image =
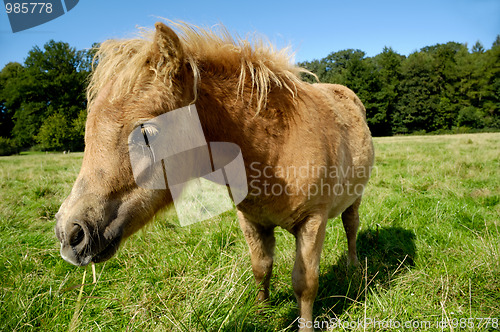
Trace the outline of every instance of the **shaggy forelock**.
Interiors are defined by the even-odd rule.
[[[169,21],[170,25],[180,38],[184,53],[185,60],[189,63],[192,69],[194,77],[194,94],[196,99],[198,84],[200,80],[200,70],[205,65],[235,73],[239,80],[238,88],[239,94],[243,96],[245,83],[249,80],[252,87],[250,99],[256,98],[256,104],[257,112],[266,105],[268,93],[272,87],[285,88],[293,98],[296,93],[297,84],[301,82],[299,74],[308,71],[293,64],[289,48],[276,50],[270,42],[258,37],[246,38],[233,37],[224,26],[220,26],[216,29],[205,29],[187,23]],[[171,76],[165,74],[164,64],[151,62],[151,52],[154,40],[155,30],[141,29],[138,37],[124,40],[107,40],[100,45],[94,58],[95,67],[91,77],[87,92],[89,103],[89,109],[91,109],[100,91],[106,86],[111,84],[107,97],[112,102],[141,89],[150,83],[160,82],[168,86],[172,85]]]

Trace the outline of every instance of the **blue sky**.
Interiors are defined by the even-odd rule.
[[[334,51],[351,48],[361,49],[371,57],[381,52],[384,46],[389,46],[399,53],[406,55],[425,46],[452,41],[467,43],[471,47],[478,39],[488,49],[500,32],[500,0],[415,0],[325,1],[274,1],[270,0],[238,1],[215,1],[107,0],[81,0],[76,7],[61,17],[42,25],[17,33],[12,33],[5,9],[0,10],[0,68],[10,61],[23,62],[29,50],[35,45],[41,46],[51,39],[67,42],[78,49],[88,48],[94,43],[110,38],[131,37],[138,26],[152,27],[159,17],[190,22],[202,26],[212,26],[221,22],[232,32],[244,36],[248,33],[257,32],[264,35],[280,48],[290,44],[295,51],[295,61],[319,59]]]

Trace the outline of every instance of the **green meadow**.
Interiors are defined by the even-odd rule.
[[[295,331],[298,326],[296,305],[291,284],[291,272],[294,261],[294,237],[281,229],[276,229],[277,243],[270,302],[263,304],[254,303],[258,288],[254,284],[248,251],[233,210],[207,221],[181,228],[174,210],[157,215],[151,223],[124,243],[115,257],[105,263],[95,265],[95,275],[91,267],[79,268],[66,263],[59,255],[59,245],[54,233],[55,213],[70,190],[80,168],[82,153],[62,154],[33,153],[0,158],[0,331]],[[319,330],[374,331],[410,330],[447,331],[500,331],[500,133],[442,136],[414,136],[375,138],[376,166],[366,191],[360,213],[361,225],[357,241],[361,269],[351,269],[346,266],[346,238],[340,219],[330,219],[320,269],[320,287],[315,305],[316,326]]]

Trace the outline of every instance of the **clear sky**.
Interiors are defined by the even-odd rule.
[[[88,48],[94,43],[110,38],[121,38],[133,35],[137,26],[152,27],[159,17],[185,21],[202,26],[212,26],[221,22],[232,32],[242,36],[254,32],[267,36],[269,40],[279,47],[291,45],[295,52],[296,61],[320,59],[335,51],[351,48],[360,49],[373,56],[381,52],[384,46],[389,46],[399,53],[407,55],[425,46],[452,41],[472,45],[479,40],[488,49],[500,32],[500,0],[355,0],[286,1],[260,0],[247,1],[151,0],[81,0],[76,7],[61,17],[42,25],[17,33],[12,33],[4,7],[0,11],[0,69],[10,61],[23,62],[29,50],[36,45],[41,47],[49,40],[63,41],[78,49]]]

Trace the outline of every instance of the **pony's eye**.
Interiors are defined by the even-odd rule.
[[[153,124],[145,123],[135,128],[131,134],[130,138],[132,143],[136,145],[149,146],[155,141],[159,134],[159,130],[157,126]]]
[[[141,133],[146,144],[148,146],[158,137],[159,131],[158,127],[152,124],[146,124],[141,124]]]

